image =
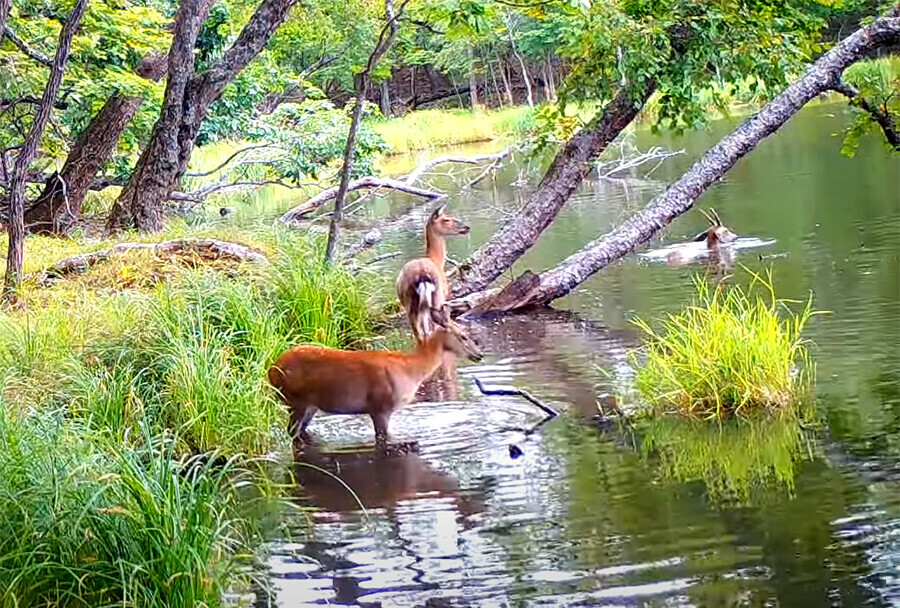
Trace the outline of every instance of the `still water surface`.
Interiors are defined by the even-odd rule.
[[[269,566],[277,605],[293,608],[322,605],[423,607],[741,605],[820,606],[900,605],[900,163],[871,141],[854,159],[841,158],[835,133],[843,123],[842,106],[817,106],[804,112],[740,163],[700,201],[703,207],[714,206],[734,232],[776,243],[738,253],[738,261],[756,270],[771,268],[781,297],[803,299],[814,292],[816,307],[832,313],[815,319],[809,333],[817,369],[816,405],[825,429],[811,430],[787,423],[718,428],[700,425],[661,425],[638,432],[595,423],[598,394],[628,395],[630,372],[627,354],[638,338],[630,320],[676,310],[691,298],[691,276],[703,270],[702,263],[675,268],[630,257],[598,274],[555,307],[565,311],[476,322],[470,328],[487,352],[481,364],[460,363],[455,380],[437,392],[441,402],[417,402],[394,417],[391,431],[397,439],[419,441],[419,452],[379,459],[359,448],[310,459],[335,473],[357,493],[365,511],[334,478],[301,466],[297,503],[314,508],[310,516],[296,515],[294,542],[276,543]],[[636,211],[732,127],[721,121],[708,130],[669,140],[639,133],[637,145],[686,149],[645,179],[589,181],[516,270],[547,268]],[[508,167],[470,193],[450,199],[450,210],[473,226],[471,233],[450,243],[451,256],[462,259],[521,204],[525,190],[512,185],[520,175],[534,183],[541,169],[522,162]],[[370,420],[318,416],[309,429],[331,450],[371,442]],[[541,414],[520,398],[483,396],[473,387],[473,374],[487,383],[524,387],[564,413],[528,436]],[[401,262],[420,253],[423,212],[381,248],[404,252],[384,273],[390,280]],[[704,228],[704,218],[694,211],[676,221],[653,246],[685,240]],[[375,215],[407,208],[410,201],[383,199],[371,206]],[[519,445],[525,455],[512,459],[509,444]]]

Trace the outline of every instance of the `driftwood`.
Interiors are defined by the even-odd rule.
[[[443,193],[413,186],[399,180],[388,178],[379,178],[371,176],[367,176],[351,182],[347,185],[348,192],[363,189],[390,189],[434,200],[444,197]],[[289,225],[295,225],[309,214],[336,197],[338,188],[334,187],[324,191],[293,208],[280,217],[280,221]]]
[[[488,167],[474,180],[466,185],[470,187],[486,176],[490,170],[512,154],[514,148],[508,148],[500,152],[469,157],[455,156],[443,156],[422,162],[410,173],[397,179],[368,176],[352,181],[348,186],[348,191],[364,189],[388,189],[402,192],[431,200],[435,200],[445,197],[445,193],[436,190],[419,187],[414,185],[428,172],[437,166],[450,163],[476,165],[488,162]],[[295,226],[307,216],[337,196],[338,188],[333,186],[293,208],[280,217],[280,221],[286,224]]]
[[[761,141],[775,132],[809,101],[841,83],[841,75],[847,67],[864,58],[876,49],[900,43],[900,18],[880,18],[846,38],[810,66],[805,73],[757,113],[711,149],[663,193],[656,197],[639,213],[617,228],[595,240],[551,269],[536,276],[528,271],[501,290],[489,296],[476,293],[471,299],[478,302],[478,312],[509,311],[547,305],[555,299],[565,296],[599,270],[630,253],[638,246],[646,242],[679,216],[689,210],[697,199]],[[458,289],[467,294],[464,287],[471,271],[467,271]],[[450,301],[451,308],[460,309],[460,302]],[[492,272],[501,273],[502,267]]]
[[[112,256],[130,251],[149,251],[155,254],[170,255],[189,253],[210,259],[229,259],[241,262],[249,262],[267,264],[268,260],[262,252],[246,246],[231,242],[212,239],[177,239],[158,243],[121,243],[108,249],[78,255],[63,259],[40,273],[37,278],[38,285],[45,286],[68,275],[84,273],[99,262],[109,260]]]

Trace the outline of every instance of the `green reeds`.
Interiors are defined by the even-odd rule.
[[[631,357],[637,369],[636,387],[644,401],[658,411],[675,411],[692,416],[711,418],[745,414],[760,410],[774,411],[792,408],[809,382],[812,370],[802,333],[809,320],[814,314],[811,297],[799,313],[792,312],[785,301],[775,297],[770,274],[766,278],[749,270],[752,279],[747,289],[722,284],[712,287],[701,277],[694,278],[697,293],[695,302],[676,314],[669,314],[655,328],[641,318],[633,321],[644,333],[644,347]]]
[[[0,556],[0,606],[42,606],[75,607],[120,606],[173,608],[220,605],[224,592],[245,589],[252,577],[249,558],[259,532],[238,511],[235,493],[241,482],[249,481],[250,473],[240,469],[235,460],[217,461],[214,455],[177,457],[171,438],[143,433],[143,440],[127,448],[97,436],[59,412],[32,413],[26,417],[14,417],[0,404]]]

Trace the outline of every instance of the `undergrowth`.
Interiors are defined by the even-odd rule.
[[[251,236],[272,262],[267,265],[214,260],[200,265],[196,261],[132,251],[98,263],[87,272],[43,288],[30,279],[23,288],[24,308],[0,312],[0,608],[29,606],[80,607],[110,606],[187,608],[221,605],[226,592],[245,591],[252,578],[251,561],[260,545],[259,519],[245,514],[247,493],[268,500],[275,496],[254,458],[286,444],[286,416],[266,381],[266,369],[279,354],[296,343],[311,342],[336,347],[357,347],[373,337],[368,277],[321,264],[321,242],[288,233]],[[32,260],[32,272],[48,262]]]
[[[90,279],[93,271],[75,281],[80,291],[67,284],[41,294],[40,306],[0,315],[0,375],[5,378],[2,395],[18,410],[63,408],[90,428],[122,438],[134,431],[138,422],[146,422],[154,434],[166,429],[177,432],[179,452],[199,453],[218,448],[226,453],[262,454],[272,448],[282,425],[282,412],[266,382],[266,369],[283,350],[302,341],[337,347],[357,346],[372,335],[364,277],[352,276],[340,267],[329,268],[321,264],[317,245],[304,238],[280,237],[273,263],[267,268],[244,267],[227,269],[166,267],[163,280],[133,280],[123,289],[119,273],[107,277],[116,287],[110,290]],[[146,279],[153,264],[143,259],[144,268],[130,269]]]
[[[233,459],[218,463],[211,455],[178,457],[167,434],[155,437],[145,433],[129,447],[97,437],[59,411],[32,412],[26,417],[16,417],[0,406],[0,548],[0,606],[83,606],[186,607],[219,605],[224,593],[245,590],[253,578],[250,559],[259,531],[241,514],[235,489],[252,478]]]
[[[637,369],[635,381],[637,390],[644,401],[658,411],[676,411],[687,415],[710,418],[742,415],[761,410],[772,411],[789,409],[796,403],[809,383],[813,371],[802,334],[807,323],[814,314],[811,297],[799,313],[792,312],[787,301],[776,298],[770,275],[764,277],[750,271],[752,279],[746,290],[737,285],[718,284],[712,288],[701,276],[694,279],[697,294],[694,303],[677,313],[667,315],[655,328],[642,318],[633,321],[644,333],[644,347],[631,355]]]

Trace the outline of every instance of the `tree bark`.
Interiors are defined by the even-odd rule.
[[[510,83],[510,79],[507,70],[507,66],[502,57],[500,57],[500,73],[502,82],[504,86],[507,101],[510,106],[514,105],[514,98]]]
[[[380,90],[379,103],[382,116],[386,117],[391,117],[392,113],[391,108],[391,103],[389,89],[389,84],[387,80],[385,80],[380,83]]]
[[[4,32],[6,22],[11,8],[11,0],[0,0],[0,41],[2,39]]]
[[[122,134],[142,103],[142,98],[113,94],[81,134],[69,154],[61,171],[50,176],[47,180],[43,191],[25,214],[25,223],[30,231],[41,233],[65,234],[80,215],[83,202],[97,172],[101,169],[115,149]]]
[[[24,262],[24,219],[25,185],[29,167],[35,156],[42,136],[50,117],[56,97],[59,91],[70,53],[72,41],[86,9],[87,0],[77,0],[60,33],[58,44],[49,78],[43,93],[41,101],[26,139],[16,158],[14,166],[9,197],[9,214],[7,227],[8,237],[8,250],[3,295],[3,300],[14,304],[21,279]]]
[[[471,45],[467,47],[467,51],[469,66],[469,89],[471,108],[473,112],[478,110],[479,103],[477,81],[475,71],[475,64],[474,53]]]
[[[378,41],[363,70],[356,78],[355,104],[346,144],[338,189],[335,197],[334,210],[329,226],[329,232],[326,245],[325,264],[331,264],[335,258],[340,232],[340,225],[343,220],[343,214],[355,157],[355,146],[360,124],[366,89],[372,73],[380,60],[393,44],[399,29],[398,20],[408,0],[404,0],[396,15],[394,9],[393,0],[385,0],[385,25],[379,35]]]
[[[900,18],[880,18],[845,39],[813,64],[802,76],[751,118],[711,149],[663,193],[655,198],[638,214],[616,229],[594,241],[553,268],[537,276],[527,271],[500,292],[478,306],[479,311],[507,311],[545,305],[569,293],[599,270],[631,252],[639,245],[649,240],[678,216],[689,210],[699,197],[763,139],[774,133],[809,101],[838,85],[844,70],[877,49],[900,43]]]
[[[655,89],[655,83],[649,82],[642,85],[620,90],[607,106],[563,147],[524,207],[498,232],[475,252],[462,266],[466,270],[452,287],[452,297],[459,297],[485,288],[530,248],[549,225],[591,169],[591,163],[634,119]]]
[[[159,231],[163,225],[165,205],[186,170],[197,134],[211,104],[220,97],[224,89],[264,47],[298,0],[263,0],[231,47],[225,52],[221,60],[203,73],[195,74],[193,51],[197,36],[212,3],[201,0],[182,0],[176,18],[172,44],[169,54],[167,83],[161,114],[154,127],[151,137],[127,183],[112,209],[106,226],[111,232],[131,227],[144,231]]]

